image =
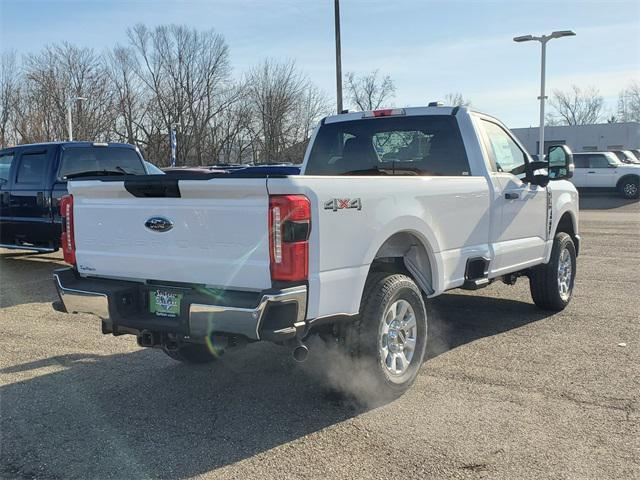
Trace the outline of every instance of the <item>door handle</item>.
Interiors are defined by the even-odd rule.
[[[594,171],[589,171],[586,173],[593,174],[597,172]]]
[[[505,194],[505,199],[510,200],[514,200],[519,198],[520,196],[520,194],[516,192],[508,192],[506,193]]]

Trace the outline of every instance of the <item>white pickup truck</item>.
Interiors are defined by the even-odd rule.
[[[512,285],[520,275],[528,277],[534,302],[543,309],[562,310],[571,299],[580,239],[578,232],[578,193],[568,179],[573,169],[571,152],[565,146],[551,147],[547,157],[551,163],[534,162],[510,131],[495,118],[463,108],[437,106],[339,114],[325,118],[314,132],[299,176],[235,173],[207,177],[145,176],[107,177],[72,181],[62,207],[65,229],[61,241],[66,261],[74,266],[54,273],[61,302],[56,307],[70,313],[92,313],[101,318],[103,334],[135,334],[141,347],[158,347],[177,360],[196,363],[215,360],[219,347],[265,339],[291,346],[297,360],[306,357],[305,339],[314,332],[334,335],[347,352],[360,357],[379,386],[380,394],[399,395],[414,381],[424,357],[428,333],[425,301],[454,288],[478,289],[498,279]]]

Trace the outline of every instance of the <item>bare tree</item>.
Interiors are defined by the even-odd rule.
[[[152,30],[140,24],[128,30],[130,44],[139,58],[136,71],[139,77],[152,93],[155,110],[164,129],[168,133],[174,123],[179,125],[178,156],[190,163],[203,164],[212,162],[205,143],[213,118],[225,109],[230,99],[227,93],[230,88],[230,67],[228,47],[223,37],[212,30],[202,32],[179,25],[160,26]]]
[[[17,143],[16,133],[14,128],[16,109],[19,103],[20,89],[20,74],[17,68],[15,52],[11,51],[9,52],[3,52],[0,58],[0,147],[7,146],[13,143]]]
[[[24,56],[19,65],[14,54],[3,54],[0,76],[0,145],[67,139],[67,109],[70,99],[80,96],[87,100],[72,103],[75,138],[90,140],[120,140],[139,146],[147,159],[164,166],[169,160],[169,130],[177,124],[179,162],[187,164],[210,164],[216,162],[274,161],[283,160],[300,161],[311,130],[320,117],[329,111],[326,97],[291,63],[281,63],[269,60],[250,70],[242,82],[232,82],[228,47],[223,37],[210,30],[204,32],[177,25],[167,25],[149,29],[142,24],[128,30],[128,46],[117,45],[100,56],[91,50],[66,43],[48,46],[37,52]]]
[[[375,70],[370,73],[358,76],[353,72],[347,73],[345,85],[347,97],[350,103],[356,108],[362,111],[373,110],[379,109],[387,101],[391,99],[395,96],[396,87],[391,77],[388,75],[381,76],[378,70]]]
[[[147,147],[151,139],[150,129],[152,128],[150,117],[151,108],[149,103],[151,99],[148,91],[135,72],[139,68],[134,50],[117,45],[112,51],[106,53],[105,62],[114,96],[115,119],[114,132],[121,141],[137,145],[143,148]]]
[[[633,80],[627,88],[619,93],[618,104],[618,120],[621,122],[640,122],[640,82]]]
[[[572,85],[569,91],[555,90],[551,99],[550,104],[555,111],[547,116],[548,124],[573,125],[594,124],[601,120],[603,112],[604,100],[595,87],[589,87],[583,90],[576,85]]]
[[[265,60],[262,64],[251,69],[248,74],[246,84],[247,93],[253,110],[253,137],[258,143],[259,161],[272,162],[282,160],[282,153],[307,140],[310,127],[326,109],[326,101],[319,91],[315,89],[306,77],[299,72],[293,62],[282,63],[272,60]]]
[[[109,87],[108,78],[100,57],[94,53],[92,49],[78,47],[66,43],[47,47],[41,53],[25,57],[23,82],[24,92],[20,99],[20,114],[15,127],[19,133],[23,142],[46,141],[67,138],[66,125],[67,106],[69,99],[79,96],[87,98],[82,102],[74,102],[72,110],[75,136],[79,139],[94,140],[105,140],[111,138],[113,122],[113,112],[112,93]]]
[[[448,106],[464,106],[466,107],[471,106],[472,102],[468,99],[465,99],[461,93],[456,92],[454,93],[448,93],[445,97],[445,104]]]

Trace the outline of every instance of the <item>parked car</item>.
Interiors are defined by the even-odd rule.
[[[617,191],[623,197],[629,199],[638,198],[639,188],[640,166],[633,164],[625,164],[619,161],[618,157],[612,152],[582,152],[574,154],[575,171],[571,180],[576,187],[584,189],[608,189]]]
[[[49,252],[58,250],[61,230],[59,210],[59,199],[67,194],[67,184],[70,179],[86,176],[99,177],[120,177],[126,174],[144,175],[146,171],[139,151],[133,145],[113,143],[68,142],[54,142],[48,143],[21,145],[0,150],[0,246],[4,248],[13,248],[44,252]]]
[[[611,150],[616,156],[621,163],[630,164],[640,164],[640,160],[629,150]]]
[[[307,355],[306,339],[312,333],[324,333],[353,356],[382,397],[399,396],[414,380],[425,356],[427,337],[426,300],[454,288],[479,289],[499,279],[511,285],[520,277],[528,277],[534,302],[542,309],[562,310],[571,300],[579,248],[577,191],[569,181],[573,162],[567,146],[551,146],[545,162],[533,162],[519,141],[497,119],[464,108],[424,107],[341,114],[325,118],[317,129],[299,175],[244,175],[240,172],[182,182],[170,177],[105,177],[98,182],[72,181],[65,205],[64,257],[73,266],[53,273],[61,301],[55,307],[70,313],[92,313],[101,318],[103,334],[135,334],[142,347],[157,347],[175,360],[197,363],[215,361],[221,347],[262,340],[288,345],[298,361]],[[117,202],[118,208],[105,207]]]

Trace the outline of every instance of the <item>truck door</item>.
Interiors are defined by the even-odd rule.
[[[11,176],[13,173],[12,167],[15,156],[14,151],[8,150],[0,152],[0,243],[7,245],[13,244],[12,230],[12,220],[10,210],[10,200]]]
[[[45,248],[51,248],[52,228],[51,203],[49,182],[50,178],[51,162],[55,148],[51,147],[33,147],[22,149],[17,159],[16,173],[10,196],[10,207],[13,220],[13,236],[17,245],[33,246]]]
[[[485,145],[490,158],[495,195],[494,208],[499,218],[493,224],[492,241],[494,249],[494,259],[490,265],[490,276],[493,277],[521,269],[533,264],[541,262],[544,257],[547,234],[547,189],[527,182],[525,170],[528,157],[523,149],[507,130],[498,124],[486,119],[480,119]]]

